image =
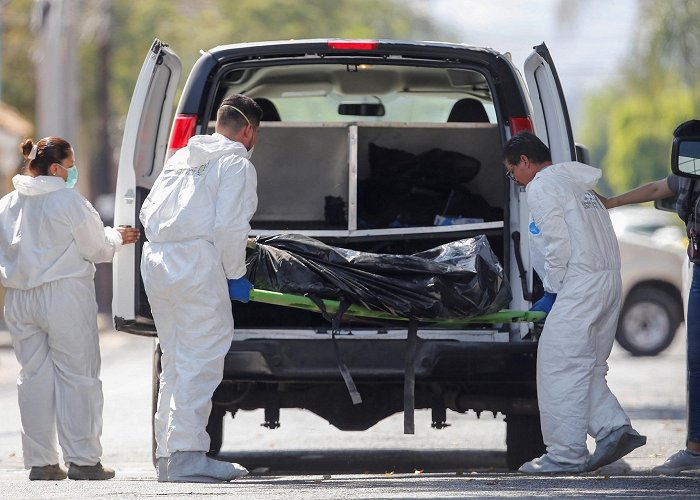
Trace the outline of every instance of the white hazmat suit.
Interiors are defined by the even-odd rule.
[[[257,208],[256,173],[244,145],[215,133],[192,137],[187,145],[170,158],[143,204],[140,215],[149,242],[144,246],[141,271],[162,348],[162,369],[157,411],[155,417],[156,457],[169,457],[173,452],[209,451],[210,439],[205,430],[211,408],[211,396],[223,377],[224,358],[231,345],[234,325],[226,279],[241,278],[245,273],[245,248],[250,227],[249,222]]]
[[[94,284],[95,263],[111,261],[123,239],[115,229],[104,226],[98,214],[88,201],[73,189],[68,189],[61,177],[16,175],[13,179],[15,190],[0,200],[0,276],[5,287],[5,319],[21,369],[18,379],[18,395],[22,425],[22,439],[25,468],[58,463],[57,434],[64,461],[79,465],[94,465],[100,461],[103,399],[101,383],[99,379],[100,359],[97,323],[97,308]]]
[[[533,263],[546,291],[558,294],[547,318],[539,341],[537,364],[537,388],[542,430],[548,456],[562,464],[584,466],[587,460],[586,433],[597,439],[609,435],[611,431],[629,423],[629,419],[607,385],[608,358],[612,348],[621,301],[620,257],[616,237],[607,211],[592,191],[601,176],[601,170],[576,162],[568,162],[549,166],[539,171],[526,187],[527,199],[531,214],[529,237]]]

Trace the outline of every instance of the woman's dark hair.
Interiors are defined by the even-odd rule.
[[[51,164],[56,163],[60,163],[72,154],[72,147],[66,140],[56,137],[47,137],[40,140],[35,144],[31,139],[27,138],[19,145],[24,158],[28,160],[27,169],[37,175],[48,175],[48,169]],[[34,158],[30,158],[32,151],[36,145],[36,152]]]
[[[521,155],[525,155],[531,161],[537,163],[543,163],[551,161],[551,155],[547,146],[534,134],[525,131],[517,134],[510,139],[505,145],[503,151],[503,159],[510,164],[514,165],[519,163]]]

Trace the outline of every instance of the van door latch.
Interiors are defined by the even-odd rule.
[[[135,198],[134,189],[130,189],[125,193],[124,198],[125,203],[129,204],[133,204]]]

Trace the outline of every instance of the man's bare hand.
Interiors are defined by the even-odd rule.
[[[603,205],[606,209],[609,209],[614,207],[614,205],[611,201],[611,200],[603,196],[595,191],[592,192],[599,198],[599,199]]]

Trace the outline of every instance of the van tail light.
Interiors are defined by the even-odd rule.
[[[511,135],[515,135],[520,132],[524,131],[533,132],[533,127],[531,119],[528,117],[512,117],[508,120],[510,121]]]
[[[197,115],[185,114],[178,114],[175,118],[170,137],[166,160],[179,149],[185,147],[187,144],[189,139],[193,136],[196,123]]]
[[[352,50],[369,51],[376,50],[379,44],[377,40],[328,40],[328,47],[332,49],[341,50]]]

